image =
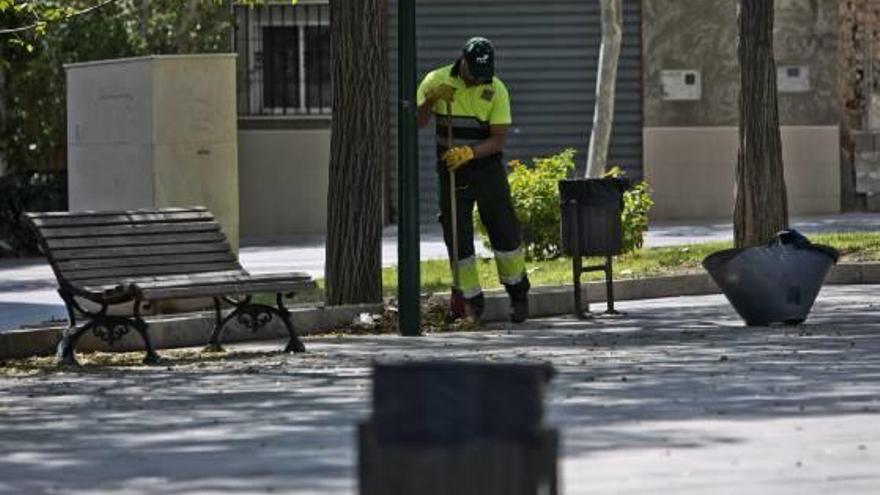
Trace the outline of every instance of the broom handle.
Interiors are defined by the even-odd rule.
[[[450,200],[451,227],[452,233],[452,265],[453,287],[459,289],[459,259],[457,213],[456,175],[454,170],[449,170]],[[452,149],[453,142],[452,131],[452,118],[451,103],[446,100],[446,114],[447,134],[446,138],[447,150]]]

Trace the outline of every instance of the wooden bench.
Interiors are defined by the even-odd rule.
[[[279,318],[290,334],[286,352],[301,352],[306,349],[296,334],[283,298],[300,290],[315,287],[308,274],[288,273],[250,275],[239,263],[218,223],[205,207],[189,207],[119,211],[56,212],[26,213],[25,218],[36,234],[40,246],[50,263],[59,284],[59,292],[66,305],[70,324],[58,342],[57,357],[61,364],[76,364],[75,349],[78,339],[89,330],[111,346],[133,328],[142,337],[146,351],[145,363],[156,363],[158,358],[148,334],[148,326],[141,314],[144,304],[165,300],[195,298],[213,298],[215,322],[208,349],[221,350],[221,339],[224,328],[233,319],[256,333],[275,317]],[[253,303],[252,296],[258,293],[275,293],[275,306]],[[232,304],[233,310],[224,317],[221,311],[222,301]],[[79,315],[88,320],[81,326],[76,325]]]

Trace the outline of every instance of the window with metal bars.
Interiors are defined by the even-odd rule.
[[[237,69],[238,114],[243,117],[330,115],[332,106],[329,13],[327,2],[302,0],[293,6],[289,1],[267,3],[255,6],[235,5],[236,26],[235,37],[235,50],[238,56]]]

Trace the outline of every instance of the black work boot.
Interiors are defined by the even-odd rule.
[[[519,283],[511,285],[505,285],[505,288],[510,298],[510,311],[509,313],[510,321],[514,323],[522,323],[529,317],[529,307],[528,292],[530,288],[530,283],[527,276],[524,274],[522,279]]]
[[[451,323],[457,320],[465,318],[471,318],[478,323],[484,311],[485,303],[484,295],[481,293],[476,296],[469,298],[465,298],[454,288],[450,298],[450,302],[446,317],[446,322]]]

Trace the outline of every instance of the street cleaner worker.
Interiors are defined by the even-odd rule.
[[[437,142],[437,169],[439,181],[440,219],[450,260],[454,258],[452,250],[453,238],[458,239],[458,287],[454,286],[448,317],[454,319],[469,317],[479,319],[484,307],[484,297],[481,289],[474,246],[473,212],[475,204],[487,230],[494,254],[498,275],[510,298],[510,320],[518,324],[528,318],[528,292],[530,285],[526,272],[520,225],[515,215],[502,153],[511,119],[508,91],[500,79],[494,76],[494,47],[488,39],[476,36],[465,43],[461,57],[454,63],[431,71],[422,81],[417,91],[419,127],[426,127],[434,116]],[[450,171],[454,171],[457,227],[457,235],[453,235],[451,218]],[[464,304],[455,304],[456,296],[463,300]],[[451,144],[448,134],[447,125],[451,126]]]

